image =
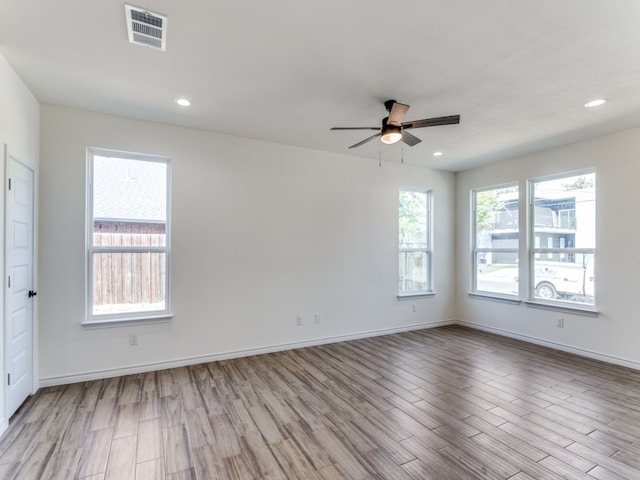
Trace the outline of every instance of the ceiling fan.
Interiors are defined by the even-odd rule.
[[[408,145],[413,146],[421,142],[421,140],[407,131],[408,129],[455,124],[460,123],[460,115],[456,115],[401,122],[409,108],[409,105],[399,103],[394,100],[388,100],[384,102],[386,110],[390,113],[387,117],[383,118],[381,127],[334,127],[329,130],[379,130],[379,132],[349,147],[350,148],[358,147],[372,140],[378,136],[384,144],[393,144],[402,141]]]

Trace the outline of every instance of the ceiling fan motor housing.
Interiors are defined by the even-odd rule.
[[[389,116],[382,119],[382,126],[380,136],[381,141],[386,144],[391,144],[396,143],[402,139],[402,130],[401,126],[389,124],[388,121]]]

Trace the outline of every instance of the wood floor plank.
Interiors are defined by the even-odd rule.
[[[90,431],[101,430],[114,427],[117,415],[116,405],[117,407],[117,399],[114,397],[109,397],[98,400],[93,415],[90,427]]]
[[[217,447],[222,457],[234,456],[241,453],[240,444],[235,434],[235,431],[229,419],[228,415],[216,415],[211,420],[212,429]],[[271,425],[267,428],[272,428]]]
[[[137,435],[139,414],[139,403],[119,403],[116,408],[116,414],[114,438],[128,437],[133,435]]]
[[[312,432],[318,443],[326,450],[333,463],[338,464],[346,473],[349,477],[357,480],[361,480],[366,478],[370,475],[371,471],[365,467],[358,457],[362,452],[353,452],[331,429],[327,428]]]
[[[124,405],[134,403],[138,403],[140,398],[141,392],[141,385],[142,377],[139,375],[129,375],[131,376],[124,377],[120,394],[118,396],[118,405]]]
[[[44,471],[52,460],[55,448],[55,442],[48,440],[42,442],[38,442],[30,453],[22,463],[21,467],[16,476],[16,480],[28,480],[41,478]]]
[[[258,431],[249,433],[241,439],[241,449],[243,456],[226,457],[225,461],[234,458],[238,460],[242,458],[248,458],[250,461],[257,478],[274,479],[285,479],[286,477],[271,448],[260,433]]]
[[[135,480],[136,453],[137,439],[137,435],[130,435],[132,436],[115,438],[111,444],[109,457],[105,476],[105,480]]]
[[[614,473],[599,465],[595,467],[595,468],[588,472],[591,477],[600,480],[628,480],[628,478]]]
[[[161,459],[164,457],[162,428],[162,422],[160,418],[153,418],[138,422],[138,429],[136,453],[136,463],[146,463],[152,460]]]
[[[279,464],[282,468],[288,478],[306,478],[310,480],[320,480],[320,476],[317,473],[314,467],[295,442],[290,439],[285,439],[271,446],[272,450]]]
[[[135,476],[136,480],[157,480],[165,478],[164,467],[164,462],[162,458],[156,458],[158,459],[151,460],[141,463],[137,463],[135,469]]]
[[[197,448],[209,445],[215,445],[216,440],[210,420],[209,416],[204,408],[198,408],[186,415],[186,424],[189,441],[191,448]]]
[[[83,450],[83,454],[80,463],[77,476],[81,477],[102,474],[106,473],[106,467],[110,452],[111,442],[113,435],[113,427],[100,430],[92,430],[89,435],[88,439],[88,443]]]
[[[196,477],[200,479],[228,479],[229,477],[225,470],[224,462],[217,452],[215,447],[212,445],[204,445],[202,446],[193,448],[193,456],[195,465]]]
[[[91,422],[94,413],[78,405],[73,411],[71,418],[64,431],[57,432],[61,439],[59,446],[60,450],[65,451],[69,451],[78,448],[85,447],[88,440],[89,430]]]
[[[555,480],[563,480],[563,477],[519,452],[519,451],[511,446],[500,441],[486,434],[482,433],[472,438],[472,440],[495,454],[501,456],[506,459],[512,464],[526,474],[536,479]]]
[[[228,457],[224,459],[224,467],[225,471],[231,480],[240,480],[244,479],[251,480],[256,480],[260,478],[257,473],[253,470],[245,457],[240,455],[241,456]]]
[[[353,425],[357,428],[367,437],[368,441],[378,449],[382,450],[398,464],[403,464],[415,459],[415,456],[403,447],[400,441],[394,439],[384,430],[377,425],[369,421],[367,417],[352,420]],[[414,435],[410,435],[400,439],[401,440]]]
[[[192,463],[190,453],[190,447],[188,441],[188,436],[185,425],[180,424],[162,428],[164,442],[163,446],[164,458],[164,467],[166,475],[177,474],[192,468]]]
[[[319,470],[323,469],[332,465],[332,462],[328,454],[315,439],[312,434],[312,430],[303,422],[292,422],[285,426],[289,437],[296,442],[297,446],[310,461],[314,469]]]
[[[79,466],[82,455],[82,448],[78,448],[72,451],[61,450],[56,453],[54,453],[42,472],[41,477],[50,480],[66,480],[74,478]],[[0,478],[11,478],[8,476],[2,476],[0,473]]]
[[[457,432],[445,427],[440,427],[433,432],[449,443],[449,445],[437,451],[445,456],[449,456],[452,463],[456,463],[455,457],[458,459],[460,468],[466,471],[482,472],[482,474],[488,478],[499,476],[507,478],[516,474],[520,469],[501,457],[469,438],[464,437]]]
[[[415,478],[408,472],[402,468],[401,464],[388,456],[384,450],[376,450],[378,449],[365,453],[364,456],[367,462],[380,477],[396,480],[415,480]]]
[[[595,467],[595,463],[579,456],[573,455],[565,448],[557,445],[546,438],[533,433],[512,423],[508,422],[499,427],[504,431],[512,435],[529,443],[534,444],[544,452],[557,459],[564,462],[571,467],[583,472],[590,470]]]
[[[478,476],[470,475],[456,465],[449,462],[447,458],[439,453],[443,449],[434,450],[421,439],[417,437],[413,437],[405,440],[401,443],[418,459],[402,466],[417,478],[435,478],[439,480],[464,480],[478,478]]]
[[[578,480],[591,480],[591,476],[578,469],[573,466],[568,464],[553,456],[548,456],[540,461],[539,464],[545,466],[550,470],[567,478]]]
[[[640,372],[455,325],[267,354],[41,389],[17,411],[0,441],[0,478],[4,480],[27,479],[135,480],[235,479],[394,480],[398,479],[441,480],[500,479],[640,480]]]
[[[330,465],[317,471],[319,475],[322,480],[348,480],[348,477],[344,473],[340,471],[339,467],[335,465]]]
[[[465,449],[461,449],[452,445],[439,450],[439,454],[447,460],[453,465],[457,466],[461,470],[472,476],[480,475],[482,479],[493,480],[502,480],[509,477],[501,475],[490,468],[485,463],[481,461],[475,456],[471,455],[469,451]]]
[[[594,451],[583,445],[575,443],[567,447],[568,450],[583,457],[590,459],[599,465],[616,474],[629,478],[640,477],[638,469],[629,466],[613,457],[606,456]]]
[[[465,422],[473,426],[477,429],[479,433],[482,432],[505,444],[513,446],[515,448],[524,455],[536,462],[546,457],[548,454],[539,448],[537,444],[529,443],[526,439],[522,439],[510,433],[502,428],[505,424],[500,427],[495,427],[477,417],[471,416],[464,419]]]

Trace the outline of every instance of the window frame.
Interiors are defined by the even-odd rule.
[[[597,313],[595,284],[594,280],[593,303],[589,304],[558,299],[543,299],[535,295],[536,286],[535,282],[536,276],[535,263],[537,254],[547,256],[544,260],[541,258],[537,261],[544,261],[550,255],[556,254],[573,255],[592,255],[594,272],[597,248],[597,191],[594,192],[594,214],[596,214],[594,230],[594,247],[590,248],[562,247],[542,247],[540,240],[536,239],[535,210],[535,185],[544,182],[586,175],[593,174],[595,179],[595,186],[597,190],[597,173],[595,168],[588,168],[579,170],[559,173],[528,179],[527,184],[527,214],[528,220],[527,224],[528,252],[528,283],[526,303],[532,306],[546,306],[569,311],[583,311],[587,313]],[[578,220],[574,209],[573,222]],[[560,222],[560,215],[557,220]]]
[[[86,170],[86,203],[85,210],[86,216],[85,235],[85,315],[82,324],[87,325],[93,325],[147,321],[155,321],[172,317],[171,302],[171,260],[171,163],[168,157],[157,155],[128,152],[102,148],[88,147],[87,151]],[[93,241],[94,227],[94,193],[93,189],[94,171],[94,160],[95,156],[118,158],[128,160],[162,163],[166,166],[166,199],[165,244],[155,246],[95,246]],[[165,304],[163,310],[139,310],[125,313],[103,314],[93,314],[94,290],[93,274],[94,256],[100,253],[164,253],[165,276],[164,280]]]
[[[519,284],[516,293],[511,294],[478,289],[477,278],[478,266],[477,264],[478,254],[483,253],[510,253],[515,254],[516,259],[520,259],[520,240],[521,236],[520,201],[521,199],[519,182],[515,181],[496,185],[471,189],[471,261],[471,286],[470,290],[473,295],[484,296],[494,298],[518,301],[520,297]],[[477,194],[488,191],[505,189],[513,187],[517,188],[518,204],[517,212],[518,218],[517,231],[518,239],[516,248],[490,247],[479,247],[477,244],[478,240],[477,221]],[[518,279],[520,269],[518,266]]]
[[[425,247],[401,247],[399,239],[400,235],[400,227],[399,223],[400,217],[398,208],[397,220],[398,224],[398,252],[397,256],[398,262],[398,290],[397,297],[402,298],[434,295],[433,284],[433,264],[432,260],[433,250],[432,240],[433,220],[433,195],[431,189],[416,187],[400,187],[398,191],[397,201],[399,206],[400,193],[405,192],[418,193],[425,194],[425,222],[426,236]],[[416,252],[424,252],[427,265],[425,269],[425,284],[426,288],[417,290],[400,290],[399,286],[400,274],[400,254],[405,253],[413,253]]]

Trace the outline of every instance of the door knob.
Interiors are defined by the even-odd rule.
[[[30,298],[36,296],[37,294],[37,292],[32,290],[31,289],[28,293],[28,297]]]

